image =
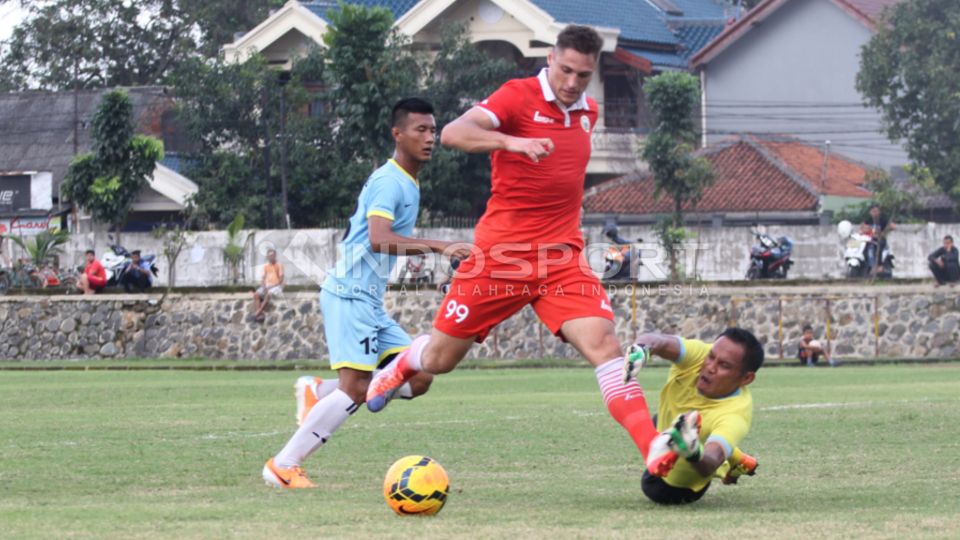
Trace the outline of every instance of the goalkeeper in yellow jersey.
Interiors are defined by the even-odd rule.
[[[647,463],[656,462],[661,465],[644,472],[642,486],[644,493],[654,502],[665,504],[683,504],[700,500],[715,477],[733,484],[743,474],[753,474],[757,466],[756,460],[740,451],[738,446],[749,430],[752,421],[753,401],[747,386],[753,382],[764,358],[763,347],[752,333],[740,328],[728,328],[712,343],[660,334],[644,334],[639,337],[625,366],[625,379],[635,376],[642,362],[652,354],[674,362],[659,398],[658,413],[655,420],[659,434],[651,444]]]

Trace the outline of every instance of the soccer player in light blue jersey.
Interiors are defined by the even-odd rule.
[[[321,287],[320,301],[332,369],[338,372],[338,381],[322,381],[313,377],[301,377],[296,384],[299,428],[280,452],[266,462],[262,472],[264,480],[270,485],[283,488],[316,488],[301,468],[302,461],[321,447],[344,421],[364,402],[368,385],[375,370],[384,367],[395,355],[409,346],[411,339],[384,310],[383,301],[388,279],[400,255],[439,253],[461,258],[469,254],[470,245],[411,238],[418,214],[420,194],[417,174],[431,158],[436,138],[436,125],[431,104],[419,98],[405,98],[395,104],[392,114],[392,135],[395,141],[394,156],[371,175],[360,193],[356,210],[338,248],[338,260]],[[426,392],[433,377],[425,373],[397,391],[398,396],[412,398]]]

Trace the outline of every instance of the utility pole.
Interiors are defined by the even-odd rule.
[[[261,122],[263,123],[264,135],[263,160],[264,162],[264,177],[266,192],[266,215],[265,224],[267,228],[273,228],[274,223],[273,208],[273,194],[272,185],[270,177],[270,144],[271,138],[268,119],[269,97],[269,91],[272,84],[265,81],[263,87],[263,92],[261,114]]]
[[[287,229],[291,229],[291,224],[288,203],[287,159],[286,118],[286,86],[290,79],[290,72],[280,72],[278,80],[280,88],[280,148],[281,170],[281,199],[284,224]]]

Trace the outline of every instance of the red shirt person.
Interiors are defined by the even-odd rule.
[[[95,257],[95,252],[88,249],[85,253],[86,264],[78,282],[77,287],[82,290],[84,294],[93,294],[103,289],[107,283],[107,277],[105,269],[102,265]]]
[[[491,152],[491,195],[487,209],[476,228],[474,253],[461,263],[436,316],[432,335],[418,337],[396,361],[374,378],[367,392],[367,408],[375,412],[385,407],[387,394],[421,371],[433,374],[450,372],[462,360],[474,342],[482,341],[492,328],[529,304],[548,329],[575,347],[595,370],[608,411],[627,431],[645,458],[656,433],[639,384],[623,373],[623,351],[614,332],[613,313],[605,291],[585,260],[579,224],[586,170],[591,150],[591,134],[597,119],[597,104],[584,93],[597,68],[603,41],[593,28],[571,25],[560,32],[553,50],[548,54],[548,67],[535,77],[509,81],[488,98],[442,129],[441,144],[471,153]]]

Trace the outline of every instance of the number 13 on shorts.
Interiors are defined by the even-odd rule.
[[[446,305],[444,317],[448,319],[453,318],[456,323],[462,323],[469,315],[470,310],[466,305],[459,303],[456,300],[450,299]]]

